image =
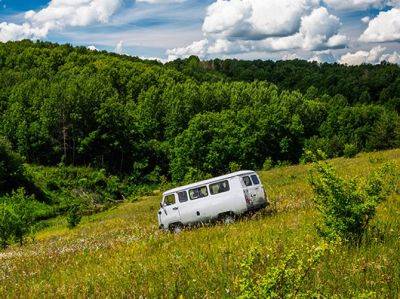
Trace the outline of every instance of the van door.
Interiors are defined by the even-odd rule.
[[[208,191],[206,186],[190,189],[188,192],[184,191],[184,195],[180,195],[180,197],[184,198],[188,195],[185,202],[181,203],[180,211],[183,223],[186,224],[196,223],[203,222],[207,221],[206,209],[207,207],[209,196]]]
[[[257,175],[255,173],[250,175],[244,176],[242,178],[242,184],[244,188],[244,191],[248,208],[253,208],[251,207],[259,206],[265,204],[265,198],[263,186],[262,186],[260,181]]]
[[[161,214],[160,218],[161,222],[165,227],[166,228],[168,228],[170,224],[181,222],[181,220],[178,202],[175,194],[171,194],[164,197],[163,202],[163,207],[161,210]]]

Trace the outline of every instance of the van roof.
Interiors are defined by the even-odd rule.
[[[173,189],[167,191],[163,193],[164,196],[167,195],[178,192],[183,191],[200,186],[212,183],[218,181],[225,180],[233,177],[256,173],[254,172],[256,171],[247,170],[245,171],[241,171],[221,176],[212,178],[207,180],[201,181],[191,184],[183,186]]]

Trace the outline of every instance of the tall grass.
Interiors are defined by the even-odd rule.
[[[315,220],[317,216],[312,203],[312,192],[307,182],[308,165],[275,169],[259,173],[273,203],[272,210],[262,212],[229,226],[217,225],[185,231],[178,236],[158,231],[156,219],[160,196],[145,197],[134,203],[125,203],[109,211],[83,218],[80,225],[71,231],[66,228],[66,219],[60,217],[49,221],[49,227],[37,234],[36,239],[23,247],[16,246],[0,253],[0,297],[156,297],[171,298],[180,296],[189,297],[235,297],[239,295],[243,269],[242,264],[252,251],[258,253],[259,258],[253,269],[255,279],[279,262],[289,251],[305,257],[310,248],[320,241],[315,229]],[[377,216],[359,247],[338,246],[330,253],[322,257],[315,270],[303,283],[303,288],[330,297],[357,297],[361,296],[384,297],[398,297],[400,293],[400,197],[397,193],[379,207]],[[365,176],[388,160],[400,166],[400,149],[377,153],[364,154],[352,159],[338,159],[331,161],[343,177]]]

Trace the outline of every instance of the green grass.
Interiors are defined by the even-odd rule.
[[[0,254],[0,297],[165,297],[236,297],[239,293],[239,280],[241,276],[241,264],[251,249],[257,249],[263,258],[257,269],[261,274],[291,249],[301,253],[321,241],[314,228],[317,215],[312,205],[312,193],[306,179],[310,165],[280,168],[259,173],[273,203],[274,213],[265,211],[229,226],[217,225],[184,231],[179,236],[161,232],[157,229],[157,212],[161,195],[141,198],[139,202],[122,204],[105,212],[83,218],[82,223],[74,230],[67,230],[65,219],[61,217],[48,221],[49,227],[37,234],[34,241],[30,241],[23,247],[13,246]],[[360,247],[337,246],[334,251],[323,258],[310,277],[304,281],[304,288],[317,291],[328,297],[358,297],[364,295],[375,297],[398,297],[400,293],[400,195],[395,194],[379,208],[378,214],[373,223],[381,233],[372,234]],[[400,166],[400,149],[383,152],[363,154],[353,159],[339,159],[331,160],[343,177],[365,176],[385,162],[391,161]]]

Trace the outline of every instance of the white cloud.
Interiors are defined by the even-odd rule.
[[[383,61],[387,61],[391,63],[395,63],[400,64],[400,54],[396,52],[389,54],[384,54],[386,47],[378,46],[373,48],[369,51],[360,51],[353,53],[348,53],[344,55],[340,58],[339,63],[344,64],[350,65],[373,64],[377,64]]]
[[[384,0],[324,0],[325,3],[330,7],[337,10],[364,10],[370,8],[381,8],[388,4],[392,1]]]
[[[293,53],[287,53],[283,55],[281,59],[287,61],[285,60],[290,60],[301,59],[297,54]]]
[[[379,13],[378,16],[370,21],[367,28],[360,37],[360,41],[365,42],[381,42],[396,41],[400,41],[400,8],[392,8],[391,10]]]
[[[6,42],[12,40],[20,40],[28,38],[31,39],[37,39],[45,37],[48,33],[48,28],[44,27],[40,28],[33,28],[30,24],[26,23],[19,25],[16,24],[3,22],[4,23],[0,23],[0,42]]]
[[[400,53],[399,53],[396,51],[391,54],[385,54],[381,57],[381,61],[386,61],[393,64],[400,64]]]
[[[370,17],[366,16],[364,17],[360,20],[364,23],[368,24],[370,21]]]
[[[47,36],[48,32],[52,30],[59,30],[69,26],[75,27],[78,26],[82,27],[96,23],[107,23],[112,15],[115,14],[122,5],[123,0],[51,0],[46,7],[38,11],[29,11],[25,13],[25,23],[21,25],[10,23],[2,23],[0,27],[0,37],[1,41],[18,40],[26,38],[31,39],[39,39]]]
[[[336,60],[331,50],[327,50],[323,51],[315,52],[313,56],[307,60],[310,62],[314,62],[321,63],[329,62],[327,63],[335,62]]]
[[[279,1],[273,0],[219,0],[208,8],[207,13],[203,26],[204,39],[193,43],[186,47],[172,49],[167,51],[170,59],[195,55],[204,58],[211,55],[241,53],[255,51],[259,52],[270,51],[282,51],[291,49],[316,50],[322,50],[332,48],[343,48],[347,43],[347,37],[338,33],[341,26],[340,18],[330,14],[325,7],[317,7],[319,1],[309,0],[283,0]]]
[[[136,0],[136,2],[140,2],[154,4],[163,4],[180,3],[187,1],[185,0]]]
[[[317,7],[318,1],[314,0],[282,0],[278,1],[274,0],[218,0],[209,6],[207,10],[207,15],[204,21],[203,28],[204,35],[217,35],[229,39],[233,39],[237,38],[251,40],[255,40],[268,37],[277,36],[286,36],[296,33],[299,27],[302,17]]]
[[[123,41],[121,41],[116,45],[115,52],[116,53],[121,55],[124,54],[124,50]]]
[[[86,48],[92,51],[98,51],[98,49],[93,45],[91,45]]]

